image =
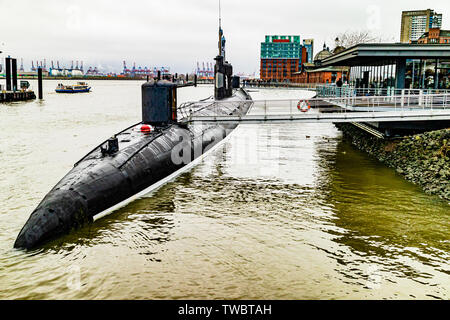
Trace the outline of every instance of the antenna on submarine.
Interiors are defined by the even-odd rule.
[[[225,60],[225,56],[223,48],[223,42],[222,44],[223,38],[223,31],[221,27],[221,0],[219,0],[219,56],[223,56]]]
[[[219,29],[221,29],[221,0],[219,0]]]
[[[225,59],[225,37],[223,36],[223,32],[221,22],[221,1],[219,0],[219,42],[218,44],[219,52],[218,56],[214,59],[216,62],[214,69],[215,88],[214,95],[215,100],[221,100],[228,97],[232,97],[231,75],[232,77],[232,66]]]

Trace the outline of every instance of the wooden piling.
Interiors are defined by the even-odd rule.
[[[6,82],[6,91],[11,91],[11,58],[7,57],[5,60]]]
[[[42,68],[39,67],[38,70],[38,97],[39,99],[43,99],[42,77]]]
[[[13,91],[17,91],[18,90],[17,81],[17,61],[14,57],[13,59],[11,59],[12,68],[11,73],[12,71],[12,89]]]

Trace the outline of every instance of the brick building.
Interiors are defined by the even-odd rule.
[[[327,68],[322,68],[306,70],[293,74],[293,82],[298,83],[309,84],[330,84],[334,83],[340,79],[345,81],[347,73],[348,72],[346,67],[325,67]]]
[[[293,81],[294,74],[301,70],[302,64],[308,62],[308,48],[301,44],[299,36],[288,35],[288,36],[267,35],[265,38],[265,42],[261,43],[261,53],[260,76],[262,80],[276,81],[277,82]]]
[[[439,28],[430,28],[429,31],[424,33],[417,41],[417,43],[422,44],[450,44],[450,30],[442,30]]]
[[[334,54],[338,54],[346,49],[342,47],[337,47],[331,52],[328,47],[324,43],[323,50],[316,54],[317,55],[313,58],[314,63],[304,63],[300,71],[293,74],[292,78],[292,82],[306,84],[323,84],[330,83],[328,84],[336,83],[340,78],[344,83],[347,79],[348,71],[348,67],[321,67],[320,64],[321,60],[326,59]]]

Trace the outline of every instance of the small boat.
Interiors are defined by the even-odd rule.
[[[75,85],[73,85],[67,86],[60,83],[57,87],[55,91],[58,93],[73,93],[90,92],[91,87],[89,87],[87,83],[83,82],[79,82]]]

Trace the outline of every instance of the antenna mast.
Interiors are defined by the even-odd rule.
[[[222,38],[223,32],[221,26],[221,1],[219,0],[219,56],[222,56]]]

